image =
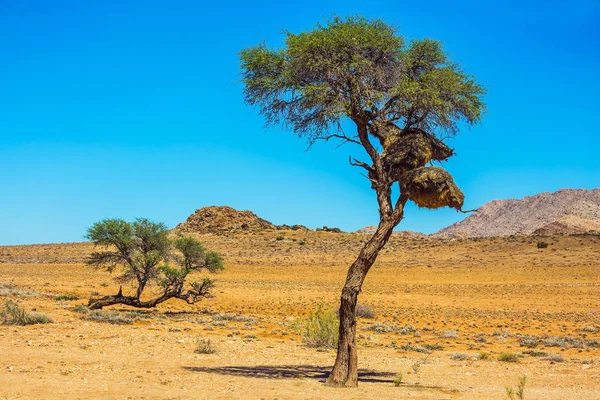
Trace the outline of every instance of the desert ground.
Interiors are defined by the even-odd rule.
[[[377,316],[358,320],[360,381],[357,389],[336,389],[323,386],[336,352],[305,346],[302,336],[301,322],[321,304],[334,311],[346,272],[367,237],[363,235],[297,231],[272,231],[198,236],[206,246],[223,254],[226,270],[216,276],[215,296],[191,306],[173,299],[155,309],[139,311],[116,305],[105,310],[132,323],[114,324],[93,320],[75,309],[92,295],[117,293],[119,287],[107,272],[85,266],[85,257],[94,249],[90,243],[56,244],[0,247],[0,302],[14,300],[26,309],[52,317],[53,323],[24,326],[0,326],[0,399],[498,399],[507,399],[506,386],[516,387],[520,376],[527,375],[525,399],[600,399],[600,237],[594,235],[453,240],[392,237],[368,276],[358,303],[371,308]],[[196,354],[198,339],[210,340],[216,350],[215,354]],[[502,353],[515,353],[516,362],[498,361]],[[399,387],[392,383],[399,372],[404,376]],[[541,239],[549,244],[547,248],[536,247]]]

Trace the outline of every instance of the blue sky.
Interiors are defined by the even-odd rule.
[[[463,133],[451,142],[458,155],[445,164],[466,194],[466,208],[474,208],[492,199],[512,198],[565,188],[594,188],[600,186],[599,138],[600,4],[597,0],[508,2],[307,1],[303,2],[259,1],[250,2],[146,1],[0,1],[0,244],[16,244],[80,241],[88,226],[105,217],[146,217],[175,226],[196,209],[213,204],[251,210],[274,223],[299,223],[314,227],[325,225],[351,230],[378,223],[376,201],[367,181],[346,162],[353,147],[318,143],[308,153],[304,142],[282,128],[265,130],[262,118],[242,101],[237,52],[264,40],[274,46],[282,43],[281,29],[301,32],[332,16],[360,14],[396,25],[405,37],[441,39],[451,56],[488,88],[486,115],[480,125]],[[400,228],[430,233],[465,217],[452,210],[421,210],[411,205]]]

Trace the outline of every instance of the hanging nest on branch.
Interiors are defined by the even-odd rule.
[[[448,172],[441,168],[437,167],[422,167],[402,174],[399,180],[401,187],[402,193],[407,194],[409,198],[420,207],[431,209],[435,209],[447,206],[460,211],[464,203],[464,195],[454,182],[452,177]]]
[[[373,127],[373,130],[381,134],[385,133],[385,139],[383,145],[382,161],[387,171],[393,174],[397,171],[404,171],[422,167],[431,161],[444,161],[454,154],[453,150],[435,137],[419,129],[410,129],[403,131],[393,124],[389,124],[385,126],[378,125]]]

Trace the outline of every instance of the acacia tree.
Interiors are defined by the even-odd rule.
[[[475,80],[449,59],[440,42],[427,39],[406,43],[395,28],[379,20],[369,20],[362,17],[333,18],[325,25],[318,24],[313,30],[298,34],[286,33],[283,47],[274,49],[262,44],[242,50],[240,54],[245,101],[260,110],[268,125],[280,124],[307,139],[310,147],[317,141],[334,139],[359,146],[368,157],[364,162],[350,156],[350,164],[364,169],[377,198],[379,213],[379,225],[349,269],[341,295],[339,336],[336,361],[327,383],[332,386],[356,386],[358,381],[355,309],[359,292],[366,276],[377,256],[403,217],[405,204],[411,200],[421,207],[436,208],[448,206],[461,211],[464,196],[448,172],[441,168],[427,165],[435,161],[444,161],[455,153],[443,141],[458,132],[460,127],[478,124],[484,110],[483,98],[484,90]],[[343,129],[353,125],[349,133]]]
[[[121,304],[142,308],[151,308],[171,298],[177,298],[192,304],[209,295],[214,283],[212,279],[205,278],[200,282],[195,282],[185,285],[188,274],[203,269],[215,272],[223,269],[222,259],[216,252],[208,251],[194,238],[181,236],[173,240],[169,238],[166,226],[162,223],[153,222],[139,217],[132,224],[120,219],[106,219],[96,223],[89,229],[86,237],[96,245],[104,247],[104,251],[93,252],[88,259],[88,264],[100,268],[104,268],[111,273],[117,269],[120,273],[115,279],[121,283],[132,283],[136,286],[134,295],[124,296],[121,288],[118,294],[90,299],[88,304],[91,309],[100,309],[108,305]],[[159,295],[153,299],[141,300],[145,289],[152,283],[159,287]]]

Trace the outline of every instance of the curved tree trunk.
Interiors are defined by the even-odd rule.
[[[388,241],[394,228],[399,223],[390,217],[381,220],[376,232],[363,247],[358,257],[349,269],[344,287],[342,291],[340,307],[340,322],[337,355],[336,361],[326,384],[335,387],[356,387],[358,383],[358,358],[356,344],[356,321],[355,312],[358,296],[367,273],[373,264],[379,252]]]

